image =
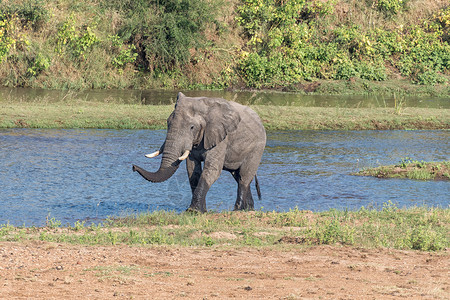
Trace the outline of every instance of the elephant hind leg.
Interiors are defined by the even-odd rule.
[[[253,210],[254,208],[254,202],[252,196],[252,194],[250,188],[250,182],[246,182],[242,180],[239,170],[237,171],[232,172],[232,174],[234,178],[238,184],[237,198],[235,203],[234,210]]]
[[[254,203],[251,192],[250,187],[251,186],[242,186],[238,187],[238,194],[234,209],[237,210],[254,210]]]

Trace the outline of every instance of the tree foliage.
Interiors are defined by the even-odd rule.
[[[407,79],[414,83],[427,85],[448,84],[450,57],[450,7],[442,0],[432,0],[436,5],[426,14],[421,12],[426,6],[423,1],[415,0],[151,0],[89,0],[85,1],[57,0],[0,0],[0,76],[2,85],[17,86],[33,86],[54,88],[165,87],[195,87],[222,88],[235,85],[253,88],[268,88],[294,86],[300,82],[318,80],[348,80],[356,78],[373,81],[382,81],[393,77]]]

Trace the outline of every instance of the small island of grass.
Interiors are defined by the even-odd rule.
[[[367,176],[372,176],[380,178],[407,178],[417,180],[450,180],[450,161],[436,162],[431,162],[417,161],[407,158],[403,159],[397,165],[382,166],[362,170],[354,175]]]

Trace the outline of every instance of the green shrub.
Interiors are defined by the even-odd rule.
[[[347,80],[358,75],[358,73],[355,67],[351,61],[346,61],[346,62],[338,64],[336,68],[336,72],[334,76],[334,79]]]
[[[425,68],[425,70],[421,72],[418,73],[417,76],[416,82],[419,84],[426,85],[433,85],[447,82],[446,78],[439,74],[438,72]]]
[[[420,84],[446,83],[446,76],[440,75],[448,73],[450,49],[448,43],[443,42],[441,38],[448,25],[445,11],[434,17],[434,21],[418,23],[404,28],[400,26],[394,30],[380,26],[373,28],[354,23],[340,24],[334,27],[326,24],[333,19],[328,17],[333,13],[335,1],[297,1],[275,2],[266,0],[256,1],[247,0],[239,6],[237,20],[243,28],[248,41],[237,69],[241,77],[246,84],[253,87],[272,86],[277,84],[288,85],[303,80],[311,80],[318,78],[348,79],[354,77],[375,81],[387,80],[388,76],[387,63],[397,68],[401,74]],[[402,13],[407,8],[407,1],[395,0],[379,0],[367,6],[368,11],[373,8],[386,14],[394,15]]]
[[[9,56],[13,53],[17,51],[22,51],[26,48],[29,43],[20,29],[20,20],[15,16],[10,17],[6,17],[0,13],[0,64]]]
[[[132,64],[135,62],[138,55],[135,51],[136,51],[136,47],[133,45],[124,45],[119,36],[113,35],[108,37],[111,44],[110,48],[116,53],[112,58],[112,65],[117,68],[122,68],[129,63]]]
[[[258,88],[267,83],[271,78],[271,70],[270,63],[267,57],[261,56],[257,53],[249,53],[240,61],[239,68],[241,70],[243,78],[246,80],[247,85]]]
[[[247,85],[254,87],[273,87],[279,85],[288,85],[304,79],[312,79],[316,77],[330,77],[328,63],[333,57],[337,50],[333,45],[329,46],[325,44],[320,45],[310,44],[314,34],[314,20],[328,14],[332,11],[332,1],[324,3],[319,1],[288,1],[284,2],[262,1],[243,1],[239,7],[237,21],[244,28],[244,32],[248,39],[247,46],[249,51],[243,51],[237,67],[238,72]]]
[[[337,44],[340,48],[346,50],[349,54],[351,58],[358,58],[369,55],[373,54],[374,48],[373,50],[372,44],[374,43],[362,30],[359,26],[355,25],[349,27],[345,26],[342,26],[335,30],[334,31],[333,42]]]
[[[11,28],[11,26],[13,26],[10,21],[6,20],[0,20],[0,63],[6,58],[9,53],[11,48],[15,46],[16,41],[9,35]]]
[[[342,224],[335,216],[330,220],[321,220],[316,223],[313,228],[309,229],[306,233],[307,236],[318,244],[333,244],[337,243],[348,244],[350,245],[354,243],[355,237],[355,229],[349,226]]]
[[[357,67],[359,75],[360,78],[375,81],[382,81],[387,79],[386,69],[385,66],[384,61],[380,60],[376,60],[378,61],[370,62],[366,62],[362,61],[358,63],[357,62]]]
[[[417,250],[428,251],[436,251],[440,250],[445,249],[446,240],[444,236],[432,229],[431,230],[431,226],[423,226],[413,229],[409,236],[408,236],[411,247],[411,249]]]
[[[87,51],[91,50],[94,45],[100,41],[95,34],[89,26],[85,25],[78,29],[72,16],[59,26],[57,34],[55,51],[61,55],[68,52],[75,58],[85,57],[84,56]]]
[[[189,62],[191,58],[190,49],[206,47],[207,41],[204,32],[206,26],[216,20],[219,1],[195,0],[182,0],[116,1],[101,3],[106,7],[112,7],[121,11],[125,14],[126,18],[118,33],[121,38],[135,44],[141,61],[141,68],[165,72],[172,71]]]
[[[394,15],[398,14],[401,10],[405,9],[408,0],[376,0],[376,7],[381,11],[385,13],[390,15]]]
[[[31,76],[36,76],[50,67],[50,59],[46,57],[43,54],[39,53],[31,60],[27,73]]]
[[[14,1],[0,4],[0,10],[3,16],[0,16],[0,19],[4,20],[4,18],[10,19],[14,16],[18,17],[24,25],[30,24],[34,30],[38,30],[42,29],[46,22],[48,22],[50,18],[50,13],[45,7],[45,1],[41,0],[26,0],[18,3]]]

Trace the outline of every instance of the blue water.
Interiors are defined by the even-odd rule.
[[[45,224],[46,217],[54,218],[66,224],[77,220],[98,221],[112,215],[117,216],[160,209],[183,211],[190,205],[191,194],[184,163],[173,177],[163,183],[150,183],[131,171],[131,165],[136,164],[151,170],[157,170],[160,158],[148,159],[143,156],[158,149],[164,140],[165,131],[138,130],[59,130],[9,129],[0,131],[0,224],[24,225],[28,226]],[[258,173],[263,199],[255,202],[255,209],[285,211],[295,208],[319,211],[334,208],[358,209],[362,206],[382,207],[382,204],[390,200],[400,207],[423,205],[448,207],[450,203],[449,182],[439,181],[417,181],[402,179],[382,179],[349,175],[362,168],[397,163],[403,158],[408,157],[416,160],[439,161],[450,159],[450,131],[286,131],[288,132],[269,132],[266,149]],[[207,196],[207,207],[211,210],[231,210],[234,205],[237,187],[234,180],[228,172],[223,172],[222,176],[212,187]],[[255,200],[257,194],[252,186]]]

